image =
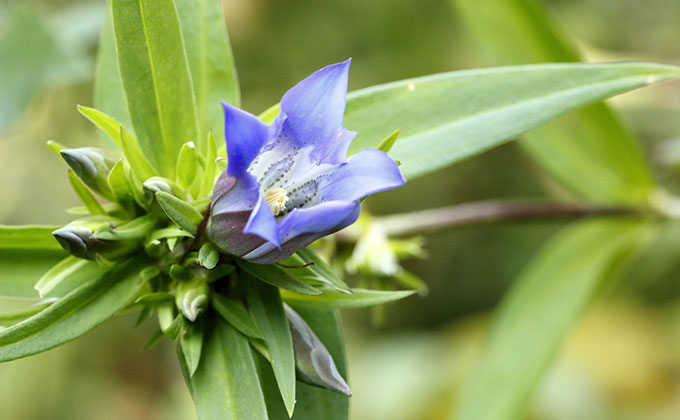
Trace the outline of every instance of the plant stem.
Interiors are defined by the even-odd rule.
[[[415,234],[438,232],[443,229],[473,224],[500,222],[519,220],[542,220],[558,218],[565,218],[570,219],[597,216],[631,216],[643,214],[643,209],[634,207],[604,206],[576,203],[569,203],[538,201],[499,200],[488,200],[461,204],[441,208],[373,218],[372,222],[380,225],[388,236],[403,236]],[[353,226],[342,231],[337,234],[338,239],[348,241],[357,239],[361,232],[359,227]]]

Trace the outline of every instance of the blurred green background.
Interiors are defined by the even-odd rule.
[[[352,390],[352,418],[356,420],[446,419],[463,377],[475,364],[491,310],[540,244],[566,221],[475,225],[441,232],[427,238],[428,259],[406,262],[404,267],[426,280],[431,293],[389,306],[384,324],[374,328],[368,311],[344,312]],[[225,0],[223,4],[241,84],[244,109],[257,113],[275,103],[290,86],[321,66],[353,57],[349,90],[404,78],[483,65],[478,44],[472,42],[452,2],[441,0],[344,1],[324,0]],[[65,167],[44,145],[50,138],[72,147],[100,143],[91,125],[75,111],[75,104],[92,105],[92,78],[99,26],[104,12],[104,1],[40,0],[4,1],[0,4],[0,212],[0,224],[59,224],[70,220],[64,209],[78,204],[68,185]],[[680,248],[680,231],[668,231],[645,255],[617,289],[595,304],[575,330],[533,401],[530,419],[680,419],[680,263],[667,256]],[[194,415],[169,340],[145,352],[140,350],[153,331],[152,322],[133,330],[134,316],[125,315],[75,342],[36,357],[0,365],[0,420],[63,419],[191,419]],[[640,60],[680,63],[680,3],[675,0],[550,0],[541,3],[589,61]],[[369,200],[365,205],[375,214],[397,213],[490,198],[541,198],[565,194],[512,143]],[[680,191],[680,85],[676,82],[635,92],[612,101],[644,144],[659,176],[669,190]]]

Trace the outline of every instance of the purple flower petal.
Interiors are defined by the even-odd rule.
[[[220,230],[220,235],[224,236],[224,230],[227,225],[231,228],[238,228],[237,232],[229,235],[228,242],[217,244],[223,249],[230,250],[238,246],[237,242],[255,243],[254,238],[240,238],[239,235],[246,236],[255,235],[278,246],[279,239],[276,221],[269,207],[266,203],[261,193],[259,184],[255,181],[254,177],[246,172],[239,177],[232,177],[225,172],[218,179],[212,201],[212,218],[219,222],[211,227],[212,234]]]
[[[322,237],[338,231],[355,222],[359,215],[360,209],[360,204],[356,202],[329,201],[306,209],[294,209],[279,222],[279,237],[281,244],[280,249],[269,243],[265,243],[242,257],[256,263],[269,264],[286,258],[299,249]]]
[[[350,157],[348,162],[337,168],[319,187],[318,196],[320,201],[331,201],[335,200],[354,201],[371,194],[398,187],[406,183],[396,164],[385,152],[375,149],[367,148]]]
[[[284,95],[281,101],[281,112],[274,124],[274,128],[279,134],[278,138],[298,147],[312,146],[315,148],[313,157],[316,162],[324,161],[331,163],[343,161],[348,147],[355,134],[350,134],[342,128],[342,124],[346,105],[346,96],[350,59],[320,69],[297,84]]]
[[[266,142],[269,134],[269,126],[264,123],[255,116],[247,112],[233,106],[223,101],[225,120],[225,132],[228,160],[228,166],[227,171],[230,176],[238,176],[246,172],[248,167],[258,154]]]

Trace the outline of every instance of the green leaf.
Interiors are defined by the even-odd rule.
[[[44,273],[68,255],[50,233],[58,227],[38,226],[0,226],[0,296],[29,297],[38,297],[34,286]]]
[[[631,221],[612,221],[590,220],[573,225],[560,232],[543,247],[525,269],[497,311],[483,355],[476,369],[461,387],[462,392],[454,418],[458,420],[507,420],[521,418],[531,393],[570,330],[601,285],[627,262],[631,254],[647,236],[647,226]]]
[[[107,0],[107,6],[103,25],[100,36],[96,63],[94,83],[94,107],[109,115],[126,127],[132,127],[131,122],[117,60],[113,27],[111,8],[111,0]]]
[[[333,309],[356,308],[371,306],[390,302],[404,298],[414,294],[413,290],[398,291],[370,290],[354,288],[351,295],[349,294],[329,291],[322,295],[314,296],[300,294],[281,289],[281,295],[284,301],[297,309],[301,308],[321,310],[325,309],[329,310]]]
[[[645,200],[654,187],[654,180],[647,162],[634,137],[606,105],[599,103],[577,111],[525,134],[520,144],[547,172],[555,176],[562,184],[582,197],[599,201],[638,201]],[[581,61],[574,47],[569,44],[559,29],[537,2],[530,0],[492,0],[481,3],[471,0],[453,0],[469,32],[485,54],[485,63],[489,65],[501,65],[543,62],[558,62]]]
[[[104,274],[108,270],[97,263],[93,261],[81,259],[73,256],[69,256],[64,259],[55,265],[40,278],[34,287],[38,292],[40,297],[61,297],[84,284],[92,279],[97,278]]]
[[[323,292],[295,278],[285,270],[273,265],[254,264],[237,258],[236,263],[245,271],[256,278],[266,283],[301,294],[308,295],[321,295]]]
[[[7,361],[38,353],[75,339],[109,318],[129,304],[142,289],[146,280],[142,263],[137,259],[117,266],[109,272],[82,285],[34,316],[0,332],[0,361]]]
[[[351,294],[351,289],[331,268],[319,255],[309,248],[303,248],[285,260],[281,261],[282,264],[286,264],[292,266],[308,266],[297,268],[284,268],[285,271],[297,279],[312,285],[324,285],[346,293]]]
[[[174,295],[172,293],[164,292],[153,292],[141,296],[135,300],[135,303],[150,307],[157,306],[167,305],[167,303],[171,303],[174,299]]]
[[[400,129],[397,129],[388,136],[378,147],[378,149],[386,153],[390,153],[389,152],[393,146],[397,139],[400,133]]]
[[[407,179],[412,179],[436,170],[499,145],[522,133],[569,111],[605,98],[639,87],[680,76],[680,68],[666,65],[639,63],[619,63],[615,64],[547,64],[460,71],[433,75],[376,86],[350,93],[344,126],[359,132],[350,149],[351,154],[367,147],[378,147],[386,136],[397,128],[402,130],[389,155],[403,164],[400,168]]]
[[[243,304],[239,301],[215,293],[212,296],[212,306],[218,314],[244,335],[258,339],[264,339],[262,333],[257,326]]]
[[[116,201],[125,207],[131,207],[132,204],[131,197],[132,192],[130,187],[130,183],[125,172],[125,165],[123,160],[119,160],[112,168],[108,176],[107,181],[114,195]]]
[[[77,195],[92,216],[102,215],[106,215],[107,213],[91,192],[75,173],[72,169],[68,169],[68,177],[71,185]]]
[[[0,326],[6,327],[21,321],[38,313],[44,309],[52,303],[51,301],[35,301],[31,299],[0,298],[0,307],[2,308],[2,312],[0,312]],[[21,302],[13,302],[13,300],[17,300]]]
[[[187,366],[189,377],[193,376],[199,364],[202,352],[203,338],[203,324],[202,318],[190,325],[185,332],[180,338],[180,344]]]
[[[112,12],[118,62],[134,131],[144,153],[166,178],[174,179],[176,158],[183,143],[198,140],[198,117],[191,77],[184,49],[184,44],[175,6],[172,0],[112,0]]]
[[[296,381],[294,348],[290,329],[278,288],[251,278],[247,283],[246,292],[246,299],[250,310],[257,325],[263,336],[268,349],[272,367],[288,416],[292,417],[295,405],[295,391]]]
[[[349,416],[349,398],[345,396],[329,390],[299,382],[297,386],[296,405],[292,420],[347,420]],[[337,311],[321,310],[322,311],[308,310],[296,307],[295,309],[322,342],[331,354],[342,377],[347,377],[345,362],[344,343],[340,327],[340,318]],[[264,360],[258,364],[260,371],[262,385],[266,400],[270,418],[275,419],[283,419],[287,415],[281,399],[269,364]]]
[[[120,137],[124,154],[129,164],[132,171],[137,177],[139,181],[143,182],[150,178],[158,175],[158,173],[154,166],[149,162],[136,138],[121,126],[120,133]]]
[[[189,383],[199,420],[238,420],[242,419],[257,420],[268,420],[264,399],[251,349],[247,339],[226,322],[219,319],[212,319],[205,333],[205,339],[201,359],[198,368]]]
[[[160,191],[155,194],[155,196],[159,204],[167,216],[180,227],[193,235],[197,232],[198,227],[204,217],[194,207],[182,200],[167,192]]]
[[[203,181],[203,185],[200,185],[200,191],[193,196],[198,197],[202,194],[209,194],[212,190],[215,184],[215,180],[217,172],[217,166],[215,161],[217,158],[217,146],[215,142],[214,134],[211,130],[208,135],[208,148],[205,157],[205,161],[201,177]]]
[[[199,154],[205,156],[208,145],[203,142],[213,140],[206,137],[208,131],[213,131],[218,139],[224,139],[223,112],[220,101],[225,101],[235,106],[240,106],[240,95],[235,66],[223,16],[220,0],[175,0],[180,22],[196,100],[200,131],[197,145]]]
[[[121,137],[121,131],[123,128],[121,124],[113,118],[103,112],[96,109],[80,105],[77,106],[78,111],[103,132],[121,149],[123,149],[123,145]]]
[[[178,185],[184,190],[188,190],[192,183],[196,180],[198,159],[195,146],[193,142],[187,142],[182,145],[177,161],[176,174],[176,180]]]
[[[95,239],[108,240],[129,240],[140,239],[146,237],[158,223],[158,219],[155,215],[147,214],[148,215],[141,216],[116,226],[112,225],[106,226],[103,229],[95,231],[93,235]]]

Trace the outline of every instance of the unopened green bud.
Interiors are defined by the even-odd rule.
[[[95,238],[94,232],[102,229],[107,229],[119,223],[118,219],[100,216],[96,216],[80,219],[73,222],[52,232],[53,235],[64,249],[76,257],[95,260],[99,258],[103,258],[109,260],[114,260],[133,251],[137,246],[138,241],[126,240],[118,240],[114,241]]]
[[[115,151],[100,148],[84,147],[85,148],[64,149],[60,151],[61,156],[83,182],[99,195],[108,199],[113,200],[114,196],[108,181],[108,175],[115,164],[121,159],[121,155]]]
[[[348,396],[352,395],[350,388],[338,371],[333,359],[329,352],[313,331],[300,315],[287,305],[284,305],[286,315],[290,325],[293,340],[296,363],[297,377],[301,381],[338,392]]]
[[[153,201],[156,193],[161,191],[164,192],[169,193],[179,198],[184,199],[186,198],[186,193],[179,186],[169,179],[155,176],[147,179],[142,185],[145,198],[149,203]]]
[[[210,288],[202,278],[196,277],[190,280],[183,281],[178,284],[175,297],[176,305],[186,318],[193,322],[207,309],[209,301]]]

